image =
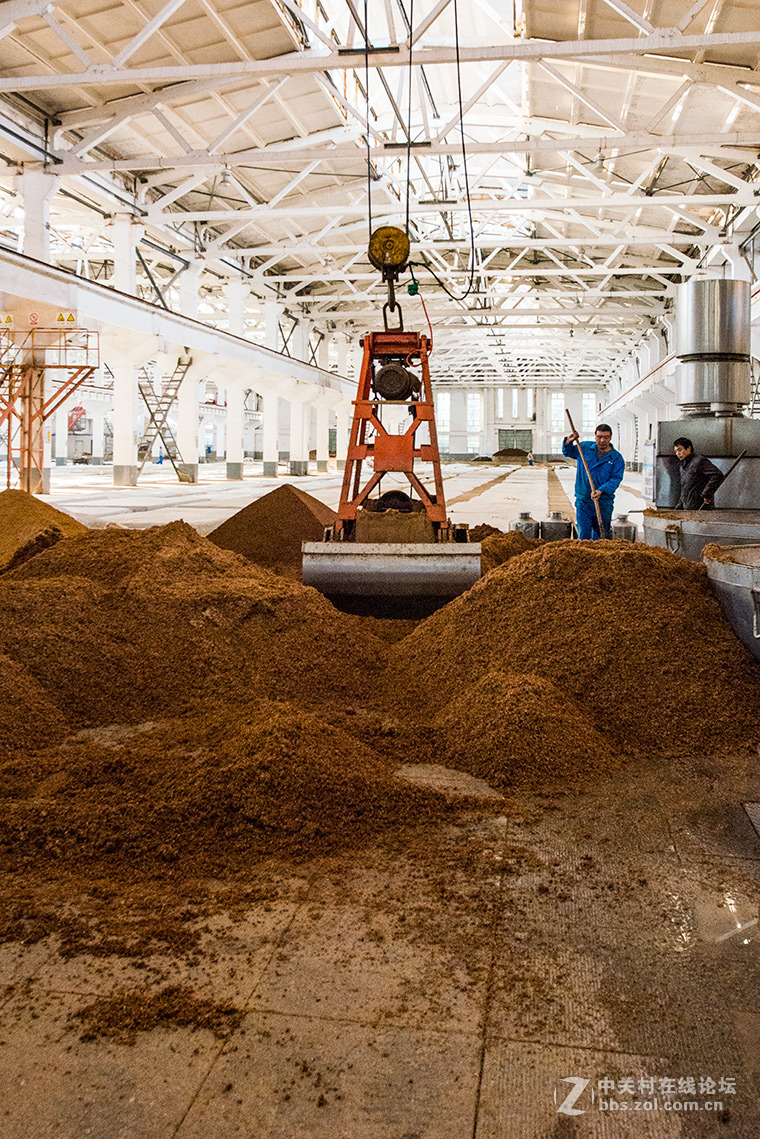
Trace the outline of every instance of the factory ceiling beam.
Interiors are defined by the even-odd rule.
[[[95,64],[81,73],[0,76],[0,91],[24,91],[76,86],[103,86],[223,77],[265,77],[333,71],[351,71],[364,63],[365,55],[363,47],[357,49],[311,50],[284,54],[267,59],[152,67],[123,68],[114,64]],[[663,51],[671,57],[681,51],[760,46],[760,29],[741,32],[717,32],[695,35],[683,35],[670,29],[659,29],[651,34],[632,39],[600,39],[559,41],[531,40],[491,45],[460,45],[459,56],[462,64],[517,60],[532,61],[559,59],[582,60],[616,55],[643,56]],[[382,51],[370,50],[368,61],[370,67],[384,70],[409,67],[409,48],[405,42],[384,47]],[[458,62],[454,44],[414,48],[415,65],[427,67]]]
[[[263,165],[276,161],[319,160],[325,162],[362,161],[363,153],[356,141],[338,142],[328,145],[307,135],[303,138],[220,154],[212,153],[211,148],[193,150],[187,154],[164,156],[153,153],[120,158],[98,156],[84,161],[61,147],[53,151],[57,159],[56,174],[63,176],[97,172],[140,172],[165,169],[169,172],[189,166],[195,169],[221,170],[226,166],[254,166],[259,162]],[[467,141],[467,155],[495,155],[556,154],[564,150],[593,149],[597,151],[649,149],[663,153],[686,147],[698,147],[707,143],[721,146],[746,147],[749,160],[758,151],[758,131],[748,129],[723,132],[708,125],[703,133],[683,131],[660,135],[647,131],[632,130],[616,135],[595,131],[589,134],[523,139],[495,139],[487,142]],[[424,158],[461,154],[461,140],[418,139],[413,141],[411,149],[415,157]],[[372,161],[397,161],[406,152],[406,145],[383,139],[375,130],[376,145],[371,148]],[[126,107],[117,125],[131,117]],[[345,127],[335,128],[352,138]],[[557,124],[557,134],[563,129]]]

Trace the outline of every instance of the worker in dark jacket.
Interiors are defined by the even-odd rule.
[[[576,519],[579,539],[596,539],[608,536],[611,524],[615,493],[624,475],[625,463],[622,455],[612,445],[612,428],[606,424],[601,424],[596,427],[594,441],[576,442],[580,439],[577,431],[563,439],[562,450],[563,456],[577,460],[577,467],[575,487]],[[580,456],[579,446],[583,452],[595,490],[591,490],[583,463]],[[600,534],[595,502],[599,503],[604,533]]]
[[[676,508],[685,510],[714,509],[714,495],[724,478],[723,473],[706,457],[694,453],[692,441],[685,437],[680,437],[674,441],[674,452],[679,461],[680,489],[680,498]]]

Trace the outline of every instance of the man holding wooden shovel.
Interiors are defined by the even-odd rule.
[[[562,452],[565,457],[577,460],[577,470],[575,487],[576,521],[579,539],[596,539],[609,537],[615,493],[624,475],[625,463],[622,455],[611,445],[612,429],[607,423],[596,426],[594,441],[578,442],[579,436],[570,418],[571,433],[563,440]]]

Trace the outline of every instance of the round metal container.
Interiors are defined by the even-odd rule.
[[[509,527],[510,531],[521,531],[526,537],[533,538],[538,538],[539,534],[540,526],[538,521],[532,518],[529,512],[521,512],[518,518],[509,522]]]
[[[730,560],[717,560],[705,557],[704,561],[711,584],[720,602],[724,615],[736,634],[760,661],[760,545],[748,545],[739,549],[727,548],[726,553]]]
[[[610,531],[610,537],[614,540],[619,540],[635,542],[637,538],[637,526],[633,523],[629,522],[627,514],[619,514],[613,521]]]
[[[676,370],[677,402],[686,413],[735,412],[750,401],[750,363],[747,359],[693,360],[681,363]]]
[[[540,537],[546,541],[555,541],[572,538],[572,522],[564,518],[561,512],[551,512],[549,520],[540,521]]]
[[[677,301],[675,354],[684,358],[701,355],[717,355],[748,356],[750,352],[750,283],[745,281],[722,279],[701,280],[693,279],[680,286]]]
[[[760,511],[713,510],[709,511],[693,511],[665,512],[661,515],[645,513],[643,519],[645,544],[665,548],[690,560],[701,561],[703,547],[709,543],[730,546],[752,545],[760,543]]]

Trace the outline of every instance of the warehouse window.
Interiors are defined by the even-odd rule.
[[[563,392],[552,392],[550,398],[550,424],[552,432],[564,432],[565,398]]]
[[[519,416],[519,391],[516,387],[512,392],[512,418],[516,420]]]
[[[596,394],[593,392],[584,392],[582,396],[582,427],[584,433],[593,432],[596,425]]]
[[[467,397],[467,449],[469,454],[477,454],[480,449],[480,434],[482,427],[482,398],[480,392],[468,392]]]
[[[499,420],[504,418],[504,388],[498,388],[496,394],[496,402],[497,408],[496,413]]]
[[[436,419],[438,430],[443,433],[448,433],[450,430],[450,415],[451,401],[449,392],[438,392],[435,397],[436,411]]]

